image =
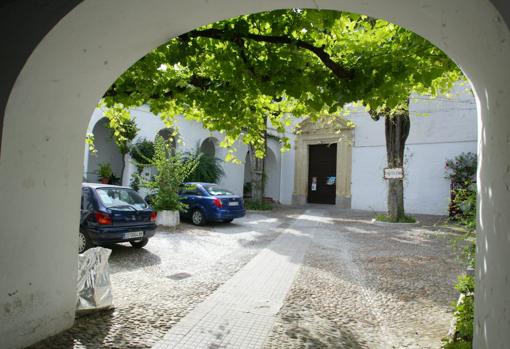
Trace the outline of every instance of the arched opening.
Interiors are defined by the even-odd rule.
[[[251,198],[251,183],[252,179],[251,172],[251,160],[250,156],[249,151],[248,151],[245,156],[244,163],[244,169],[243,190],[243,196],[246,198]]]
[[[265,183],[264,194],[265,197],[270,199],[275,202],[280,202],[280,179],[281,171],[280,169],[281,163],[272,149],[268,146],[264,160]]]
[[[216,144],[218,143],[217,139],[216,139],[212,137],[209,137],[204,140],[200,146],[200,152],[201,152],[211,157],[216,157]]]
[[[29,300],[22,312],[2,315],[8,345],[26,345],[69,326],[74,318],[76,258],[75,254],[76,236],[65,232],[73,231],[78,222],[79,194],[83,154],[83,137],[91,112],[100,96],[117,76],[145,53],[171,37],[201,25],[241,14],[279,8],[318,6],[315,2],[282,0],[265,3],[222,0],[206,3],[192,1],[178,4],[162,0],[154,4],[117,2],[82,2],[51,30],[32,53],[10,91],[4,119],[0,171],[1,197],[13,198],[0,212],[3,242],[0,252],[3,277],[0,300],[3,305]],[[510,36],[507,24],[489,0],[412,2],[405,0],[372,0],[364,2],[346,0],[341,3],[332,1],[321,2],[322,7],[368,14],[395,22],[431,40],[458,62],[473,83],[478,105],[480,166],[479,175],[479,230],[477,314],[476,347],[504,347],[509,339],[508,324],[509,284],[508,258],[510,247],[506,227],[510,224],[508,186],[510,119],[508,113],[510,102],[509,71],[506,66],[510,60]],[[39,324],[30,334],[21,329],[35,323]],[[28,219],[20,219],[20,212],[30,212]],[[59,211],[59,220],[47,219]]]
[[[111,129],[107,127],[108,121],[106,118],[101,118],[96,124],[93,129],[92,133],[94,137],[94,145],[96,152],[89,152],[87,166],[87,171],[84,176],[88,182],[99,182],[101,179],[100,171],[102,167],[109,166],[112,171],[112,183],[116,183],[120,179],[123,166],[122,160],[122,156],[113,138]]]
[[[170,146],[173,151],[177,150],[177,148],[179,136],[178,132],[173,128],[164,128],[160,130],[159,130],[156,136],[160,136],[165,142],[169,142]]]

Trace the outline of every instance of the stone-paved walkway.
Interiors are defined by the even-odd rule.
[[[30,349],[85,349],[108,348],[113,349],[138,348],[150,348],[161,340],[172,327],[230,278],[272,241],[293,221],[294,217],[277,217],[271,214],[249,213],[246,217],[229,224],[211,224],[201,227],[196,227],[186,223],[182,224],[173,232],[159,231],[144,249],[133,249],[127,244],[111,245],[110,270],[115,309],[77,318],[72,328],[34,345]]]
[[[176,325],[155,348],[162,349],[239,348],[254,349],[262,347],[273,326],[275,316],[280,309],[298,271],[310,243],[313,239],[314,231],[320,224],[319,216],[316,211],[314,216],[304,214],[298,217],[294,223],[213,294],[196,308]],[[309,217],[315,218],[310,222]]]
[[[215,224],[198,228],[183,223],[174,233],[159,232],[144,249],[138,250],[122,245],[114,246],[110,260],[115,310],[79,318],[71,329],[35,345],[32,349],[75,348],[238,348],[242,349],[311,348],[439,348],[452,317],[450,304],[458,297],[452,285],[462,268],[449,242],[454,235],[445,228],[435,225],[437,217],[418,216],[421,224],[410,226],[378,226],[370,223],[373,213],[314,206],[307,209],[278,209],[272,212],[252,213],[232,224]]]
[[[375,348],[379,349],[396,348],[437,349],[441,347],[441,339],[446,335],[452,316],[450,303],[458,297],[453,285],[462,268],[450,243],[454,235],[448,229],[436,225],[437,217],[417,216],[422,224],[406,226],[379,226],[371,223],[371,215],[365,211],[329,211],[320,229],[316,231],[299,273],[285,301],[266,344],[265,349],[296,348]]]

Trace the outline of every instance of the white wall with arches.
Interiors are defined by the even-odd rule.
[[[220,143],[223,139],[223,135],[218,132],[212,132],[206,129],[198,122],[186,119],[182,116],[175,116],[174,124],[177,134],[176,138],[177,142],[176,147],[178,151],[189,152],[195,152],[197,148],[201,149],[205,141],[210,151],[212,145],[216,157],[222,160],[225,160],[226,149],[220,146]],[[148,106],[143,106],[129,110],[138,127],[139,131],[133,142],[143,139],[153,141],[160,131],[168,128],[158,116],[150,112]],[[223,161],[222,165],[226,175],[222,177],[219,184],[231,190],[238,195],[242,195],[243,189],[244,166],[230,162]],[[125,159],[126,165],[124,171],[122,184],[128,186],[130,182],[132,174],[136,172],[136,167],[128,154]],[[90,120],[87,132],[91,134],[99,121],[104,117],[102,109],[96,108]],[[89,173],[92,171],[90,159],[94,159],[94,155],[90,154],[88,147],[85,147],[84,168],[84,178],[92,178]],[[238,142],[234,145],[237,150],[235,154],[239,159],[244,160],[244,155],[248,148],[242,142]],[[97,156],[99,156],[100,149],[99,148]]]

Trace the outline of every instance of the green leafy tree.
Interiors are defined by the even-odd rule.
[[[140,186],[148,189],[155,196],[152,200],[153,207],[157,210],[183,210],[187,207],[181,202],[178,192],[183,182],[195,169],[198,164],[199,158],[184,157],[182,153],[176,152],[171,146],[171,141],[165,141],[161,136],[157,136],[154,145],[154,156],[147,165],[155,168],[157,172],[153,178],[149,179],[140,176]]]
[[[229,149],[226,160],[233,160],[235,141],[240,138],[252,148],[254,157],[261,159],[265,152],[265,132],[268,122],[278,131],[283,132],[290,123],[288,112],[297,117],[308,115],[314,120],[340,112],[347,102],[361,102],[375,120],[385,118],[388,167],[402,167],[405,144],[410,129],[409,110],[409,98],[412,93],[426,93],[436,95],[449,89],[462,76],[455,64],[440,50],[419,36],[388,22],[360,15],[333,11],[292,9],[275,11],[243,16],[211,24],[181,35],[149,53],[124,73],[104,95],[107,106],[122,103],[125,107],[147,103],[154,113],[159,113],[165,122],[170,123],[174,115],[180,114],[203,123],[206,128],[225,133],[222,145]],[[391,220],[397,221],[404,216],[403,185],[402,180],[389,180],[388,207]],[[263,167],[255,166],[255,182],[262,182]],[[281,142],[284,150],[289,148],[289,138],[282,137]]]

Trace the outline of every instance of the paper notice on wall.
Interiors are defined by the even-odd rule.
[[[317,189],[317,177],[312,177],[311,190],[312,191],[316,191]]]

